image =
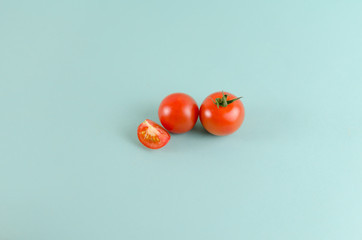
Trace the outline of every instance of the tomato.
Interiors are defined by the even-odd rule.
[[[173,93],[164,98],[159,107],[158,112],[159,118],[162,125],[169,131],[173,133],[184,133],[192,129],[196,123],[198,118],[198,114],[199,110],[197,104],[194,99],[190,96],[186,94],[182,93]]]
[[[145,121],[140,124],[137,130],[137,133],[139,141],[145,146],[152,149],[157,149],[162,147],[166,145],[170,139],[170,135],[163,127],[156,123],[148,119],[145,120]]]
[[[228,135],[238,130],[242,123],[244,119],[245,114],[244,107],[241,101],[237,97],[230,93],[225,92],[215,92],[207,97],[203,102],[200,108],[200,120],[203,126],[206,130],[212,134],[221,136],[224,135]]]

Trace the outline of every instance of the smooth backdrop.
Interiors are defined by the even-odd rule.
[[[39,0],[23,1],[0,0],[0,240],[87,240],[110,239],[201,240],[239,239],[258,240],[361,240],[362,234],[362,2],[358,0],[257,1],[190,1],[140,1],[80,0],[46,1]],[[165,96],[174,92],[183,92],[192,95],[199,105],[209,93],[224,90],[243,97],[246,113],[245,121],[239,131],[227,137],[216,137],[206,133],[200,123],[189,133],[172,136],[168,146],[156,151],[148,150],[139,143],[136,134],[137,126],[146,118],[159,122],[157,114],[158,105]]]

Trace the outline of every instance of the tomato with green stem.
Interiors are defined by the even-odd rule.
[[[243,104],[240,100],[241,97],[237,97],[230,93],[221,91],[223,92],[216,92],[208,96],[203,102],[200,108],[200,120],[203,126],[209,133],[220,136],[227,135],[234,133],[240,127],[243,122],[245,116],[245,112]]]
[[[137,130],[137,135],[140,142],[145,146],[151,149],[157,149],[161,148],[167,144],[168,143],[170,139],[170,135],[163,127],[149,119],[146,119],[145,121],[140,124]]]

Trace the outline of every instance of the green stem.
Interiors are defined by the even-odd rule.
[[[228,95],[224,94],[223,90],[222,92],[223,96],[220,98],[216,98],[215,100],[211,98],[214,104],[216,104],[219,109],[220,105],[222,107],[226,107],[230,104],[237,100],[238,100],[243,97],[234,98],[236,99],[227,100]]]

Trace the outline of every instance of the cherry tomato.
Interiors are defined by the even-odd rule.
[[[194,99],[190,96],[186,94],[182,93],[173,93],[164,98],[159,107],[158,112],[159,118],[162,125],[169,131],[173,133],[184,133],[192,129],[196,123],[198,118],[198,114],[199,110],[197,104]]]
[[[242,123],[243,122],[245,113],[243,104],[236,96],[230,93],[224,92],[215,92],[207,97],[203,102],[200,108],[200,120],[203,126],[206,130],[212,134],[221,136],[224,135],[228,135],[238,130]]]
[[[157,149],[162,147],[166,145],[170,139],[170,135],[163,127],[156,123],[148,119],[145,120],[145,121],[140,124],[137,130],[137,133],[139,141],[145,146],[152,149]]]

